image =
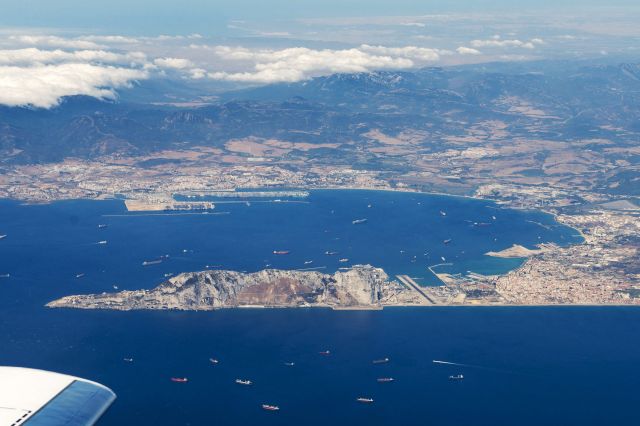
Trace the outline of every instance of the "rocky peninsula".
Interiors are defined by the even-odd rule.
[[[325,274],[315,271],[294,271],[268,269],[250,273],[222,270],[183,273],[167,280],[152,290],[123,291],[119,292],[68,296],[48,303],[47,307],[64,308],[131,310],[145,309],[164,310],[211,310],[223,308],[250,307],[328,307],[336,309],[376,309],[391,305],[419,305],[424,303],[423,297],[413,289],[389,278],[382,269],[366,265],[357,265],[350,269],[332,274]]]

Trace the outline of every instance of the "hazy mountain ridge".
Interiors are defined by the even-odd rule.
[[[67,157],[93,158],[107,154],[136,155],[169,148],[195,146],[223,147],[228,140],[250,137],[269,138],[295,142],[324,143],[368,142],[363,134],[374,128],[389,134],[396,134],[408,128],[430,133],[430,144],[437,145],[440,138],[464,134],[467,128],[477,123],[494,120],[506,123],[511,134],[537,138],[564,140],[600,137],[623,143],[634,138],[640,130],[640,65],[622,64],[617,66],[574,66],[563,73],[554,68],[547,72],[501,72],[474,67],[444,69],[429,68],[412,72],[380,72],[369,74],[339,74],[294,84],[278,84],[222,94],[214,105],[183,108],[161,105],[104,102],[84,97],[67,98],[59,107],[49,110],[0,107],[0,154],[4,163],[31,163],[59,161]]]

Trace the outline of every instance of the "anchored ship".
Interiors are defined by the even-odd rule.
[[[357,224],[362,224],[367,222],[368,220],[367,218],[364,218],[360,219],[356,219],[352,221],[352,224],[356,225]]]
[[[147,266],[154,265],[162,263],[162,260],[160,259],[156,260],[148,261],[143,261],[142,264],[142,266]]]

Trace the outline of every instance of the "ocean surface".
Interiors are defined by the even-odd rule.
[[[120,312],[46,309],[44,303],[64,295],[156,287],[168,273],[217,268],[252,271],[267,267],[297,269],[314,267],[327,273],[352,264],[367,263],[384,268],[390,275],[408,274],[424,285],[439,284],[427,267],[449,272],[499,273],[518,266],[521,261],[490,258],[483,253],[519,244],[531,247],[539,242],[574,243],[581,241],[575,230],[559,225],[546,213],[505,210],[487,201],[428,195],[363,191],[314,191],[308,199],[276,202],[218,203],[212,214],[129,214],[121,201],[67,201],[44,205],[22,205],[14,201],[0,200],[0,234],[8,234],[0,243],[0,275],[11,274],[0,280],[0,364],[48,369],[96,380],[114,389],[119,398],[101,421],[101,425],[145,424],[154,425],[342,424],[397,425],[568,425],[635,424],[640,372],[640,309],[616,307],[501,308],[393,308],[382,311],[348,312],[319,309],[227,310],[212,312]],[[280,412],[264,412],[261,403],[280,405]],[[234,384],[236,378],[250,379],[255,383],[250,388]],[[356,397],[373,397],[374,404],[358,404]],[[143,267],[142,262],[165,257],[160,264]],[[170,377],[188,377],[189,383],[171,383]],[[374,366],[371,360],[389,357],[391,362]],[[378,377],[395,377],[394,383],[376,383]],[[466,379],[453,383],[448,376],[462,373]],[[272,250],[289,250],[289,256],[275,256]],[[368,222],[354,226],[351,221],[364,218]],[[207,360],[212,357],[221,361],[215,366]],[[330,349],[329,357],[318,354]]]

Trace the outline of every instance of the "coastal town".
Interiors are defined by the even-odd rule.
[[[260,191],[298,189],[301,193],[313,189],[361,189],[424,192],[467,196],[492,200],[504,208],[540,210],[553,214],[559,223],[573,227],[584,239],[584,243],[565,247],[549,245],[540,250],[535,247],[514,257],[527,258],[522,266],[502,276],[483,276],[472,272],[461,275],[438,274],[443,286],[426,289],[439,304],[454,305],[520,304],[525,305],[554,304],[640,304],[640,268],[636,265],[640,254],[640,206],[637,198],[613,191],[622,182],[605,182],[609,170],[620,168],[633,172],[637,166],[615,158],[634,155],[636,148],[629,146],[610,151],[583,153],[574,149],[587,142],[545,143],[552,155],[537,162],[533,161],[526,140],[517,140],[507,147],[507,133],[498,123],[486,123],[482,129],[470,129],[464,144],[486,142],[483,146],[458,148],[462,142],[454,138],[438,152],[420,152],[420,135],[408,132],[392,137],[379,131],[367,133],[372,142],[361,154],[389,160],[401,154],[405,166],[401,170],[355,167],[340,159],[338,150],[330,157],[312,157],[315,146],[253,139],[229,141],[223,149],[204,147],[159,152],[140,156],[105,156],[94,160],[69,158],[61,162],[5,166],[0,174],[0,197],[32,203],[45,203],[67,199],[124,199],[129,210],[212,209],[213,204],[192,198],[223,193],[228,196],[236,191]],[[535,176],[522,172],[536,167],[542,170]],[[604,141],[590,141],[591,144],[610,145]],[[191,197],[178,202],[176,195]]]

